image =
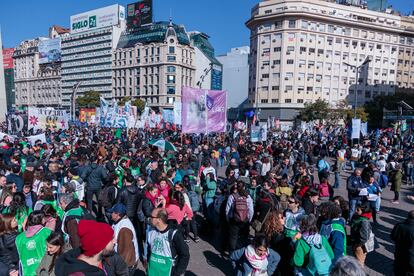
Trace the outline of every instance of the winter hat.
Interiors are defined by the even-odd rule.
[[[97,222],[92,220],[80,220],[78,227],[78,234],[80,239],[81,247],[84,255],[91,257],[102,251],[113,238],[114,236],[114,232],[112,228],[108,224],[104,223]]]

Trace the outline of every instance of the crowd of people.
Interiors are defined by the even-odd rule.
[[[394,193],[393,204],[399,204],[402,182],[413,185],[414,176],[412,136],[401,137],[387,131],[357,144],[347,138],[346,132],[340,128],[316,128],[311,131],[269,132],[267,142],[251,143],[247,134],[186,135],[171,131],[120,130],[100,128],[73,128],[46,133],[47,141],[37,141],[32,144],[26,139],[4,135],[0,143],[0,275],[133,275],[139,270],[143,270],[149,275],[184,275],[191,258],[189,243],[198,243],[201,235],[216,244],[224,258],[232,262],[235,275],[365,275],[364,268],[366,256],[375,250],[375,237],[372,231],[378,223],[382,191],[390,186]],[[405,224],[397,225],[391,237],[395,242],[405,241],[405,246],[396,246],[396,276],[414,272],[414,261],[410,260],[411,246],[407,246],[407,240],[412,241],[414,213],[410,214]],[[151,146],[149,141],[162,138],[176,147],[169,150]],[[346,179],[347,199],[335,193],[343,182],[344,170],[352,174]]]

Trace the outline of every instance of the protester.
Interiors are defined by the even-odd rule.
[[[19,258],[16,246],[16,238],[18,234],[17,228],[18,224],[16,219],[13,214],[0,214],[0,275],[4,275],[17,276],[19,268]]]
[[[252,244],[240,249],[233,252],[230,256],[237,276],[260,275],[272,275],[276,268],[280,260],[279,254],[272,250],[269,246],[268,242],[264,234],[259,234],[255,236]]]
[[[330,274],[328,275],[333,276],[366,276],[366,274],[364,270],[359,263],[354,257],[350,256],[345,256],[338,259],[338,260],[332,268]]]
[[[393,229],[390,236],[395,243],[394,262],[394,275],[414,275],[414,211],[410,211],[405,221],[396,224]]]
[[[369,241],[372,230],[371,226],[369,221],[372,217],[371,209],[369,203],[363,203],[365,204],[360,204],[356,206],[356,211],[351,220],[351,239],[350,241],[352,245],[352,249],[355,256],[362,266],[364,266],[367,253],[368,253],[365,245]]]
[[[45,254],[42,259],[40,264],[36,271],[36,275],[45,276],[53,276],[57,275],[54,273],[56,261],[60,255],[67,251],[65,245],[64,239],[62,234],[58,232],[52,232],[46,240],[47,249]]]

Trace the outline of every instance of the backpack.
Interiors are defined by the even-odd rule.
[[[144,198],[142,198],[139,203],[137,209],[137,217],[140,222],[144,222],[145,220],[145,216],[143,210],[143,204]]]
[[[389,181],[388,177],[384,174],[380,174],[379,181],[379,185],[382,189],[383,188],[387,187]]]
[[[320,184],[319,187],[319,196],[322,197],[330,197],[329,186],[329,184],[323,185],[324,184]]]
[[[98,199],[98,203],[103,207],[106,209],[109,208],[111,208],[113,204],[114,203],[110,201],[109,196],[110,190],[111,188],[115,188],[115,197],[113,198],[116,198],[117,194],[117,189],[113,186],[106,186],[99,192]]]
[[[200,209],[200,204],[199,200],[198,195],[196,192],[192,191],[188,191],[187,194],[189,198],[190,203],[192,211],[194,212],[198,212]]]
[[[307,268],[311,273],[313,275],[328,275],[332,264],[332,261],[327,251],[324,247],[322,243],[318,244],[308,244],[310,248],[309,255],[309,262],[307,266]]]
[[[236,195],[234,195],[234,200],[233,217],[236,222],[246,222],[248,219],[248,212],[247,197]]]

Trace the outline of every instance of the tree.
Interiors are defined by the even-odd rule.
[[[92,91],[89,91],[85,92],[83,96],[77,98],[76,101],[77,104],[79,108],[86,107],[90,108],[95,107],[99,107],[100,105],[100,92],[90,90]]]
[[[302,120],[303,121],[308,122],[316,120],[323,120],[327,119],[329,112],[329,106],[327,102],[323,100],[319,99],[318,99],[313,103],[305,103],[305,107],[301,110],[298,116],[298,118]]]
[[[132,106],[136,106],[139,113],[142,113],[145,107],[145,101],[142,100],[138,98],[133,100],[132,99],[131,104]]]
[[[124,106],[126,102],[130,101],[131,99],[131,97],[130,96],[126,96],[124,97],[120,100],[118,101],[118,105],[120,106]]]

